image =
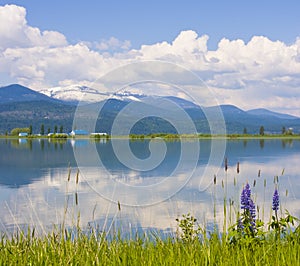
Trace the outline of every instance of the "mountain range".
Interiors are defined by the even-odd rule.
[[[129,103],[133,101],[139,102],[141,110],[148,107],[143,103],[143,99],[146,95],[136,92],[124,91],[110,95],[106,93],[100,93],[96,90],[88,87],[75,85],[67,87],[57,87],[43,90],[38,92],[17,84],[13,84],[8,86],[0,87],[0,133],[3,134],[10,131],[16,127],[27,127],[32,124],[33,129],[33,133],[39,133],[42,123],[45,128],[45,134],[48,130],[52,132],[56,124],[59,128],[62,125],[66,133],[72,130],[73,119],[77,104],[83,96],[88,99],[87,106],[92,105],[95,100],[99,101],[110,98],[105,103],[99,115],[96,125],[95,131],[110,133],[113,121],[118,113]],[[245,111],[233,105],[225,105],[206,107],[200,107],[194,103],[181,98],[170,96],[164,97],[157,97],[157,99],[164,98],[174,103],[184,109],[194,122],[196,128],[199,133],[209,133],[209,125],[205,116],[205,111],[213,111],[217,108],[221,108],[226,124],[227,133],[231,134],[235,133],[242,134],[245,130],[250,134],[258,134],[260,126],[264,126],[265,132],[272,133],[281,133],[283,127],[287,128],[292,128],[295,133],[300,133],[300,118],[286,114],[279,113],[270,111],[266,109],[256,109]],[[176,133],[176,129],[168,122],[158,117],[148,117],[142,119],[133,126],[130,133],[139,134],[162,133]],[[160,105],[161,112],[169,112]],[[130,117],[124,117],[124,123],[130,120]],[[179,122],[184,126],[186,122],[183,120]]]

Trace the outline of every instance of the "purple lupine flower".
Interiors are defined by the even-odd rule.
[[[247,183],[245,187],[243,189],[241,195],[241,209],[245,210],[244,211],[244,218],[245,218],[250,222],[252,230],[255,228],[256,209],[253,201],[251,198],[251,192],[250,185]]]
[[[250,197],[249,204],[249,209],[250,215],[252,219],[251,220],[251,224],[254,228],[255,226],[256,210],[256,209],[255,205],[252,199]]]
[[[249,211],[249,207],[251,198],[251,194],[250,185],[247,183],[245,187],[243,189],[241,195],[241,208],[244,209],[248,209]]]
[[[278,211],[279,207],[279,202],[280,202],[279,198],[279,194],[277,189],[276,188],[273,195],[273,199],[272,208],[274,211]]]

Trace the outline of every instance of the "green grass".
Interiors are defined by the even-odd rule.
[[[270,237],[262,241],[246,241],[245,243],[235,244],[230,243],[229,239],[222,240],[218,235],[214,234],[200,241],[199,239],[190,242],[186,242],[176,239],[170,237],[164,240],[151,241],[146,238],[143,239],[125,240],[116,239],[109,241],[102,237],[89,236],[82,234],[77,238],[72,240],[70,236],[63,236],[53,233],[43,237],[35,237],[30,234],[15,236],[11,238],[3,237],[0,244],[0,265],[300,265],[300,239],[298,235],[291,234],[280,240]]]

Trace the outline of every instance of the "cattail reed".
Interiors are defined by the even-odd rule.
[[[237,174],[239,174],[240,170],[240,164],[241,163],[237,162]]]
[[[68,173],[68,177],[67,181],[69,182],[70,181],[71,171],[70,163],[69,162]]]
[[[78,184],[79,178],[79,169],[77,169],[76,180],[76,184]]]
[[[119,200],[118,203],[118,210],[121,211],[121,206]]]
[[[281,174],[283,177],[285,170],[285,168],[284,167]]]
[[[215,186],[216,184],[216,175],[214,175],[214,179],[213,180]]]
[[[259,170],[258,173],[258,177],[262,176],[261,175],[261,170]]]
[[[78,193],[76,191],[75,196],[75,203],[77,207],[78,205]]]
[[[225,166],[225,170],[227,173],[228,167],[228,160],[226,156],[225,158],[224,164]]]
[[[256,180],[254,178],[253,187],[257,186],[256,185]]]

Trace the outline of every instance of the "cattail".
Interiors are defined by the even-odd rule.
[[[256,185],[256,180],[254,178],[253,187],[257,186]]]
[[[119,200],[118,203],[118,210],[121,211],[121,206]]]
[[[216,184],[216,175],[214,175],[214,180],[213,181],[215,186]]]
[[[76,184],[78,184],[79,178],[79,169],[77,170],[76,179]]]
[[[226,156],[225,159],[225,163],[224,161],[225,166],[225,170],[227,173],[228,167],[228,160]]]
[[[234,186],[236,186],[236,178],[234,176]]]
[[[283,177],[285,170],[285,168],[284,167],[281,174]]]
[[[237,162],[237,174],[239,174],[240,170],[240,164],[241,163]]]
[[[261,170],[259,170],[258,173],[258,177],[262,176],[261,175]]]
[[[75,203],[77,207],[78,205],[78,195],[76,191],[75,196]]]
[[[67,181],[69,182],[70,180],[71,171],[70,162],[69,164],[68,177]]]
[[[286,194],[285,192],[287,198],[288,194],[288,190],[286,188]]]

